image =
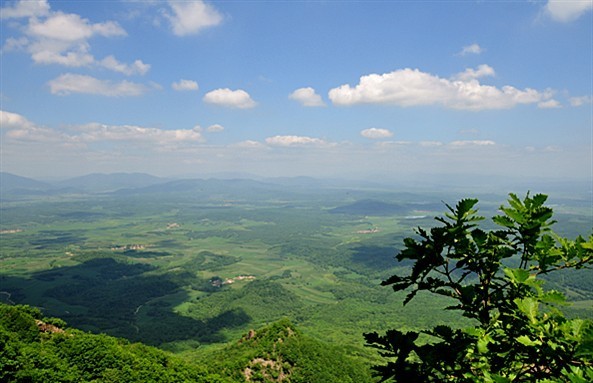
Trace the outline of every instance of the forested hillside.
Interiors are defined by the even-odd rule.
[[[281,320],[264,328],[250,331],[241,338],[218,351],[213,352],[201,359],[185,359],[152,347],[105,335],[93,334],[66,327],[66,323],[58,318],[45,318],[38,309],[27,306],[13,306],[0,303],[0,381],[8,383],[25,382],[106,382],[140,382],[144,383],[159,382],[167,383],[182,382],[207,383],[255,382],[330,383],[363,383],[372,381],[369,367],[362,360],[347,356],[344,349],[305,336],[287,320]]]
[[[74,329],[64,328],[65,322],[55,318],[44,318],[39,310],[28,306],[11,306],[0,303],[0,382],[33,382],[37,383],[56,382],[136,382],[140,383],[163,382],[229,383],[233,380],[222,378],[217,374],[209,373],[206,368],[198,363],[189,363],[162,351],[139,343],[132,344],[124,340],[104,335],[91,334]]]

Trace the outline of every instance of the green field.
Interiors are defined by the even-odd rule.
[[[41,308],[45,315],[63,318],[72,326],[96,333],[105,333],[153,345],[189,356],[203,354],[239,338],[250,330],[286,317],[304,333],[320,340],[349,348],[351,354],[373,359],[374,354],[364,346],[363,332],[393,328],[418,329],[445,322],[458,327],[468,322],[453,312],[442,310],[447,304],[444,299],[421,295],[406,307],[402,307],[403,296],[379,285],[382,280],[410,266],[396,263],[394,257],[406,236],[412,236],[414,227],[433,225],[433,217],[447,210],[443,202],[454,203],[460,196],[453,193],[404,193],[391,190],[330,188],[314,190],[300,190],[272,185],[255,188],[231,182],[218,181],[218,186],[206,184],[192,191],[59,195],[4,199],[1,211],[0,301],[7,303],[25,303]],[[587,200],[565,198],[554,202],[558,217],[557,232],[569,236],[588,233],[591,220]],[[576,285],[560,278],[550,282],[563,288],[575,302],[572,310],[577,314],[591,316],[593,293],[591,273],[584,271],[569,278]],[[482,215],[492,216],[507,196],[479,195]]]

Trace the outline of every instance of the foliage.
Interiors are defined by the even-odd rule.
[[[420,345],[418,332],[387,331],[385,335],[375,333],[365,334],[367,344],[380,350],[381,355],[390,359],[386,365],[374,367],[385,381],[391,378],[398,382],[420,381],[425,382],[587,382],[593,377],[593,322],[582,319],[567,319],[558,307],[566,303],[564,295],[558,291],[543,289],[543,280],[539,277],[555,271],[590,267],[593,263],[593,235],[587,240],[580,236],[573,240],[560,237],[551,231],[553,210],[544,204],[548,196],[538,194],[520,199],[511,193],[508,205],[500,208],[502,214],[491,219],[499,227],[486,232],[477,226],[484,218],[476,214],[477,199],[463,199],[443,217],[435,218],[441,224],[429,230],[417,229],[420,239],[407,238],[404,242],[405,247],[397,256],[398,261],[411,260],[414,264],[408,276],[393,275],[382,284],[391,285],[395,291],[406,291],[405,305],[422,291],[451,298],[455,303],[448,307],[475,321],[475,328],[457,329],[441,325],[423,333],[430,335],[434,341]]]
[[[370,371],[363,361],[347,354],[346,350],[305,336],[286,319],[281,320],[256,331],[251,331],[238,342],[234,342],[218,352],[214,352],[199,359],[185,360],[155,348],[138,343],[132,344],[125,340],[101,334],[92,334],[73,329],[65,330],[52,326],[45,330],[36,323],[48,324],[49,319],[57,323],[64,323],[56,318],[45,318],[38,310],[25,306],[11,306],[0,303],[0,381],[9,383],[24,382],[156,382],[169,383],[180,382],[211,383],[250,382],[322,383],[363,383],[372,381]]]
[[[11,306],[0,303],[0,381],[9,383],[16,382],[141,382],[192,382],[229,383],[229,381],[216,374],[206,372],[205,368],[197,364],[190,364],[160,350],[140,344],[131,344],[127,341],[104,335],[97,335],[85,333],[78,330],[63,330],[55,328],[53,332],[41,332],[36,323],[36,319],[47,323],[47,318],[33,316],[41,313],[27,306]]]
[[[432,220],[423,216],[438,214],[441,199],[454,200],[458,196],[445,191],[404,193],[397,191],[364,187],[350,190],[341,187],[321,188],[297,188],[307,194],[296,195],[294,186],[278,188],[264,193],[247,193],[223,182],[216,188],[204,181],[203,189],[178,193],[92,194],[32,196],[2,201],[0,247],[0,302],[43,307],[43,315],[62,318],[72,327],[156,346],[179,353],[195,355],[198,361],[249,330],[287,317],[306,334],[318,340],[345,347],[369,365],[379,362],[374,349],[365,348],[361,333],[370,329],[381,333],[390,328],[404,330],[429,328],[440,322],[456,328],[470,325],[472,320],[459,316],[457,311],[445,311],[449,297],[423,293],[403,308],[399,303],[406,292],[394,294],[376,283],[396,273],[406,274],[413,261],[393,263],[393,256],[412,226],[428,226]],[[593,269],[567,270],[545,275],[546,286],[563,291],[574,304],[565,310],[567,317],[593,318]],[[572,238],[590,223],[591,199],[574,188],[566,199],[555,197],[556,232]],[[403,212],[387,216],[364,215],[330,214],[332,208],[370,199],[401,206]],[[492,216],[502,200],[498,194],[480,196],[480,213]],[[224,280],[234,279],[236,283],[215,287],[209,282],[216,274]],[[240,275],[252,275],[256,280],[237,280]],[[43,319],[63,329],[59,322]],[[126,248],[138,251],[124,253]]]
[[[287,319],[283,319],[257,330],[252,330],[237,343],[230,345],[218,352],[212,354],[209,358],[211,368],[232,377],[234,381],[241,382],[246,381],[266,383],[282,382],[291,383],[363,383],[372,381],[370,370],[361,360],[348,355],[344,349],[317,340],[304,335]]]

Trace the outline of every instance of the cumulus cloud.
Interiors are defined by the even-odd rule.
[[[418,144],[422,147],[438,147],[443,146],[443,143],[439,141],[422,141]]]
[[[75,93],[99,95],[112,97],[129,96],[138,96],[145,93],[149,90],[145,85],[128,81],[114,82],[98,79],[90,76],[68,73],[62,75],[48,83],[51,93],[63,96]]]
[[[6,39],[5,43],[3,47],[3,50],[7,51],[20,50],[25,50],[29,44],[29,39],[25,38],[27,37],[21,36],[23,37],[15,38],[9,37],[11,38]]]
[[[169,130],[129,125],[107,125],[96,123],[91,123],[76,128],[76,134],[73,139],[87,143],[101,141],[122,141],[145,142],[152,142],[158,144],[189,142],[203,142],[204,140],[199,127],[191,129],[181,129]]]
[[[17,18],[23,18],[38,17],[46,15],[49,13],[50,7],[46,0],[38,0],[36,1],[17,1],[8,6],[0,8],[0,18],[4,19]]]
[[[6,111],[0,110],[0,128],[4,129],[23,128],[31,127],[34,125],[21,115],[14,113]]]
[[[483,77],[491,76],[495,76],[495,72],[493,68],[485,64],[481,64],[477,69],[468,68],[464,71],[454,76],[454,79],[462,81],[469,81],[473,79],[477,79]]]
[[[479,54],[483,52],[483,49],[477,44],[476,43],[466,46],[464,46],[459,54],[463,56],[471,54]]]
[[[101,60],[100,65],[108,69],[128,75],[143,75],[147,73],[150,69],[150,65],[144,63],[140,60],[136,60],[131,64],[122,63],[117,60],[114,56],[111,55]]]
[[[325,104],[321,98],[321,96],[317,94],[313,88],[309,87],[306,87],[297,89],[289,95],[289,98],[299,102],[303,105],[309,107],[314,107],[325,106]]]
[[[550,100],[543,101],[539,103],[538,102],[538,107],[544,109],[551,109],[560,108],[563,106],[557,100],[553,99],[548,99]]]
[[[110,125],[95,123],[66,127],[61,130],[53,129],[37,125],[18,114],[0,110],[0,123],[3,130],[7,130],[6,137],[11,140],[41,143],[58,142],[67,145],[87,145],[99,142],[124,142],[128,145],[153,145],[155,149],[165,146],[171,147],[181,145],[201,143],[205,141],[199,126],[189,129],[175,129],[171,130],[129,125]]]
[[[171,25],[173,33],[178,36],[182,36],[196,34],[204,29],[218,25],[222,22],[223,16],[213,7],[200,0],[187,2],[171,0],[168,2],[171,12],[165,12],[164,15],[169,21]]]
[[[125,36],[126,34],[125,30],[116,23],[111,21],[93,24],[87,19],[85,19],[76,14],[67,14],[60,12],[54,12],[46,18],[42,20],[37,18],[30,19],[27,29],[27,34],[40,38],[45,39],[74,42],[88,39],[94,35],[98,35],[106,37]]]
[[[449,146],[454,147],[460,147],[491,146],[496,145],[495,141],[489,140],[461,140],[457,141],[453,141],[448,144]]]
[[[574,107],[578,107],[584,105],[593,103],[593,97],[589,96],[582,96],[578,97],[571,97],[569,100],[570,104]]]
[[[545,101],[551,97],[550,92],[541,92],[529,88],[522,90],[507,85],[500,88],[493,86],[481,84],[476,78],[494,74],[494,70],[485,64],[474,70],[468,70],[449,79],[440,77],[415,69],[406,68],[383,74],[373,74],[362,76],[358,84],[354,88],[347,84],[330,90],[329,97],[334,104],[340,106],[347,106],[361,104],[384,104],[405,107],[424,105],[440,105],[447,108],[469,110],[506,109],[514,107],[520,104],[532,104]]]
[[[6,138],[22,141],[53,142],[61,142],[65,141],[64,134],[45,127],[37,126],[22,115],[6,111],[0,110],[0,125],[6,132]]]
[[[88,44],[82,43],[67,47],[68,51],[64,52],[64,49],[57,44],[37,42],[29,45],[29,50],[33,61],[38,64],[57,64],[69,67],[83,67],[91,65],[95,62],[95,58],[88,52],[89,48]]]
[[[279,135],[271,137],[265,139],[265,141],[268,145],[275,146],[289,147],[290,146],[314,146],[325,145],[327,142],[321,139],[304,136],[287,135],[283,136]]]
[[[196,91],[200,88],[199,87],[197,82],[190,80],[182,79],[177,82],[172,83],[172,88],[177,91]]]
[[[231,147],[243,148],[250,149],[262,149],[266,148],[266,146],[260,142],[252,140],[245,140],[247,141],[242,141],[235,144],[231,145]]]
[[[544,9],[546,14],[554,20],[558,22],[569,22],[577,19],[585,13],[593,9],[593,2],[590,0],[573,0],[569,1],[565,0],[549,0]]]
[[[240,89],[238,90],[233,90],[226,88],[221,89],[217,89],[207,93],[203,98],[204,101],[208,103],[233,108],[246,109],[255,107],[257,104],[246,91]]]
[[[362,130],[360,133],[363,137],[371,139],[376,139],[387,138],[393,136],[392,132],[386,129],[374,128],[370,128],[368,129]]]
[[[150,69],[149,65],[137,60],[130,64],[121,63],[111,55],[101,60],[97,60],[91,53],[90,39],[98,36],[108,38],[127,36],[126,31],[117,23],[113,21],[94,23],[76,14],[57,11],[51,11],[49,4],[45,1],[34,1],[22,0],[2,9],[2,18],[28,18],[25,26],[16,25],[25,35],[7,39],[4,47],[7,51],[16,50],[23,50],[29,53],[33,61],[38,64],[55,64],[70,67],[101,67],[128,75],[144,74]]]
[[[208,132],[219,132],[224,131],[224,127],[223,126],[218,124],[213,124],[215,125],[210,125],[207,129]]]

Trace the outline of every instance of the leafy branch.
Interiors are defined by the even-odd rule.
[[[551,227],[554,223],[552,209],[544,205],[547,199],[544,194],[528,195],[522,200],[510,193],[507,206],[500,206],[501,215],[493,217],[493,222],[501,228],[484,232],[477,224],[485,219],[477,214],[477,199],[463,199],[454,207],[447,205],[448,211],[444,216],[435,218],[441,224],[428,230],[417,228],[418,239],[406,238],[397,259],[414,261],[410,275],[393,275],[381,284],[391,286],[396,291],[408,291],[404,304],[409,303],[421,290],[448,297],[456,302],[446,309],[460,311],[463,316],[476,320],[477,325],[471,328],[453,330],[445,325],[423,332],[436,338],[440,341],[421,345],[417,344],[419,333],[390,330],[383,336],[373,333],[365,334],[368,345],[377,349],[391,362],[375,368],[384,381],[392,378],[396,381],[507,382],[546,382],[550,380],[572,382],[593,375],[593,322],[580,319],[567,319],[557,307],[565,303],[564,295],[557,291],[543,289],[543,281],[538,276],[559,270],[584,268],[593,266],[593,235],[587,240],[580,236],[573,240],[562,238],[552,232]],[[518,263],[518,267],[508,267],[514,262]]]

